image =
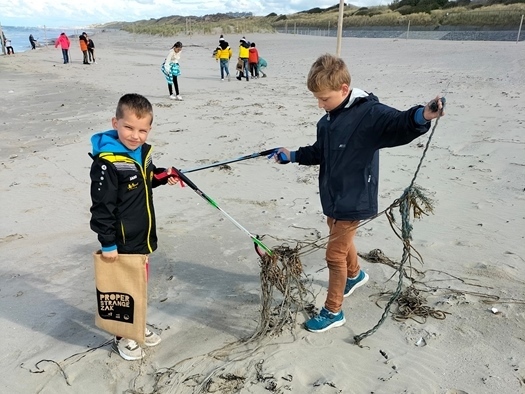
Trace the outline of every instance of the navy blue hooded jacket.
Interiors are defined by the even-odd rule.
[[[291,161],[304,165],[319,165],[319,189],[323,212],[326,216],[339,220],[363,220],[374,216],[378,211],[379,149],[407,144],[428,131],[430,127],[430,121],[422,125],[416,122],[414,118],[422,118],[421,109],[417,115],[416,112],[423,106],[417,106],[405,111],[400,111],[380,103],[376,96],[354,88],[349,98],[339,107],[328,113],[320,119],[317,125],[317,141],[311,146],[301,147],[290,155]]]

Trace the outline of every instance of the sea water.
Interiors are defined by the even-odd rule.
[[[53,45],[58,37],[62,32],[66,33],[72,42],[72,44],[78,42],[78,36],[84,31],[90,35],[92,34],[92,30],[80,28],[56,28],[34,27],[23,27],[1,26],[1,28],[6,38],[11,40],[11,44],[15,53],[31,50],[31,46],[29,40],[30,33],[37,40],[36,45],[37,48],[46,46],[47,45]]]

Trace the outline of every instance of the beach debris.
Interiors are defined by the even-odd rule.
[[[215,379],[210,379],[206,388],[206,392],[211,393],[219,393],[236,392],[244,387],[244,382],[247,378],[231,373],[226,373],[218,375]]]
[[[281,245],[272,249],[272,253],[260,256],[261,270],[260,274],[261,282],[261,308],[258,328],[250,339],[267,337],[269,335],[279,335],[286,326],[294,327],[298,311],[304,311],[307,305],[312,303],[306,301],[307,292],[304,281],[302,264],[299,257],[299,246],[292,248],[286,245]],[[282,297],[278,297],[275,290],[281,293]]]
[[[501,315],[504,313],[500,311],[497,308],[493,307],[492,309],[491,307],[491,312],[496,315]]]
[[[379,350],[380,353],[387,361],[389,357],[388,356],[386,352],[382,350]]]
[[[314,388],[315,387],[319,387],[325,385],[332,387],[337,389],[336,385],[333,382],[322,379],[319,379],[313,383]],[[342,390],[339,390],[339,392],[342,392]]]
[[[416,341],[415,345],[419,347],[422,347],[427,345],[426,340],[422,337],[421,337]]]

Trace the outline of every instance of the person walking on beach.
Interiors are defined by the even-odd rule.
[[[152,161],[151,146],[146,143],[153,120],[153,109],[148,99],[138,94],[126,94],[120,98],[112,124],[113,129],[93,135],[91,139],[93,161],[90,172],[91,184],[91,214],[90,227],[97,234],[101,247],[102,259],[109,264],[119,264],[118,259],[119,254],[134,254],[149,255],[157,249],[157,238],[152,193],[153,188],[167,183],[174,186],[179,180],[171,176],[173,169],[156,168]],[[136,341],[115,335],[112,349],[126,360],[130,361],[142,359],[145,355],[143,350]],[[161,337],[144,326],[145,340],[144,345],[149,347],[158,345],[161,341]],[[159,179],[154,174],[166,173],[166,177]]]
[[[170,96],[170,99],[182,101],[182,97],[180,95],[178,81],[178,77],[180,74],[180,67],[179,63],[182,49],[183,45],[180,41],[177,41],[170,50],[164,62],[161,67],[161,69],[165,77],[168,84],[168,88]],[[175,94],[173,94],[173,87],[175,90]]]
[[[259,76],[258,69],[257,64],[258,66],[259,56],[257,48],[256,50],[256,45],[253,41],[250,45],[249,54],[249,58],[248,60],[251,77],[257,79]]]
[[[425,106],[417,105],[405,111],[400,111],[380,103],[376,96],[359,89],[350,87],[351,77],[346,65],[341,58],[327,54],[319,57],[312,65],[307,78],[307,86],[317,100],[319,107],[327,112],[317,123],[317,139],[313,145],[304,146],[293,152],[281,147],[275,155],[275,160],[283,164],[293,162],[303,165],[319,165],[319,190],[323,212],[327,217],[329,237],[325,256],[329,273],[326,301],[319,314],[306,321],[305,328],[313,332],[321,332],[343,325],[346,321],[342,308],[343,300],[368,281],[369,275],[360,268],[354,239],[359,222],[373,217],[378,211],[379,149],[407,144],[428,131],[432,120],[443,114],[442,100],[438,96]],[[433,111],[430,104],[437,104],[437,111]]]
[[[89,61],[92,62],[97,63],[95,57],[94,53],[95,51],[95,45],[92,39],[90,38],[86,35],[87,40],[87,44]]]
[[[88,33],[84,32],[79,36],[79,43],[83,56],[83,64],[88,65],[90,64],[88,60],[88,47],[87,34]]]
[[[55,48],[57,48],[60,44],[61,48],[63,57],[64,64],[70,63],[69,62],[69,53],[70,41],[66,34],[62,32],[57,39],[55,43]]]
[[[232,56],[232,51],[227,41],[222,36],[219,40],[219,45],[216,52],[216,61],[220,62],[220,69],[221,81],[224,81],[225,75],[230,82],[229,62]]]
[[[239,50],[239,58],[242,62],[243,66],[243,73],[237,76],[237,80],[241,80],[244,73],[247,82],[248,80],[249,82],[249,72],[248,68],[249,52],[250,45],[244,37],[240,39]]]
[[[37,39],[36,41],[31,33],[29,36],[29,41],[33,51],[34,50],[36,49],[36,43]]]

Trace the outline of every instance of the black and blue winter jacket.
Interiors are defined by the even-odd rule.
[[[117,249],[118,253],[129,254],[148,254],[157,249],[157,243],[155,213],[153,204],[152,189],[167,182],[167,178],[160,182],[153,175],[163,172],[165,168],[156,168],[152,162],[151,153],[152,149],[150,145],[144,144],[133,152],[120,143],[116,130],[110,130],[105,132],[96,134],[91,139],[93,147],[92,155],[93,161],[90,172],[91,182],[91,197],[92,201],[90,226],[93,231],[97,233],[102,250],[109,251]]]

